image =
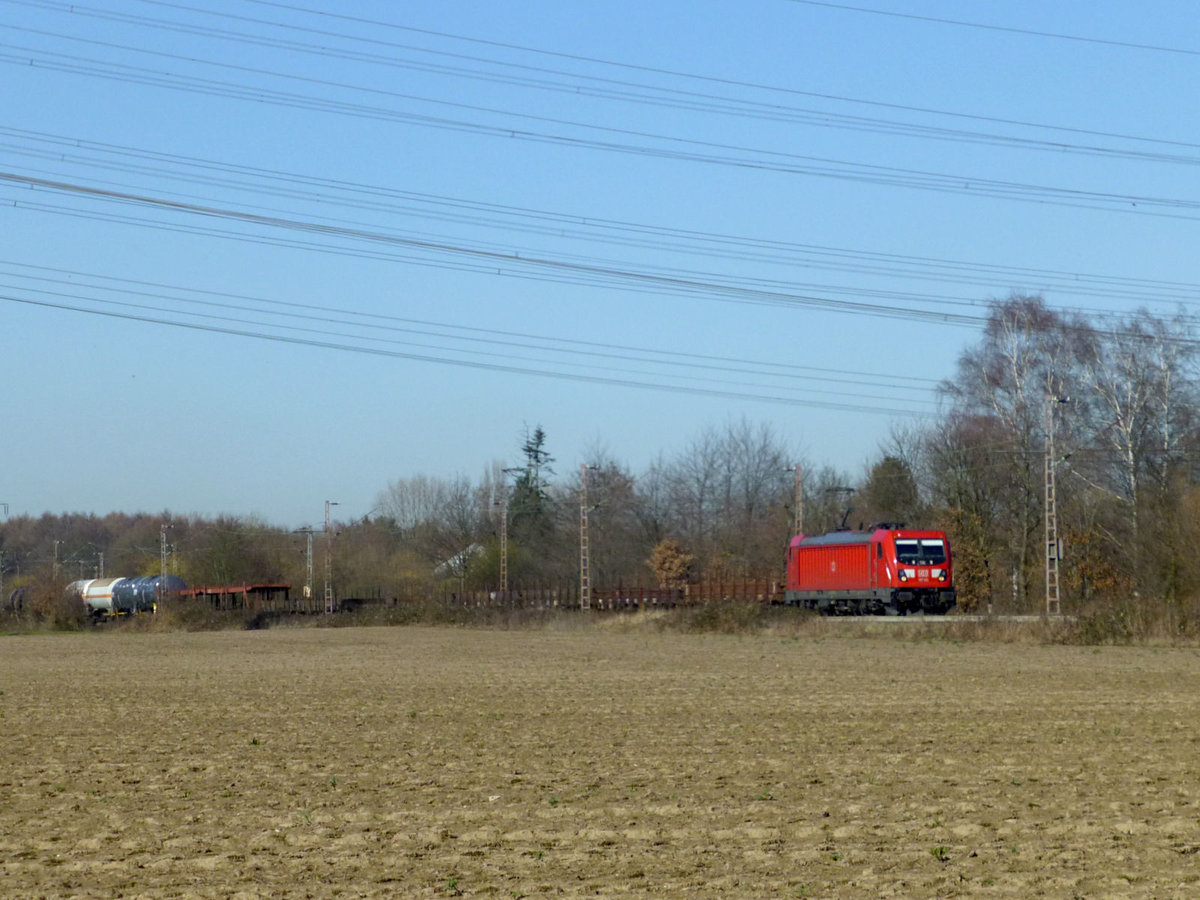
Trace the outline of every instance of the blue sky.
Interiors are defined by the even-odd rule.
[[[199,2],[0,0],[0,74],[6,112],[0,125],[0,497],[13,515],[71,511],[254,515],[281,526],[319,522],[328,498],[345,519],[367,515],[390,480],[416,475],[478,477],[494,459],[514,464],[525,429],[540,425],[563,474],[599,445],[637,474],[657,456],[678,454],[702,429],[742,418],[769,423],[800,460],[858,474],[893,426],[936,412],[935,387],[978,333],[988,300],[1021,290],[1098,316],[1147,307],[1165,313],[1196,302],[1200,41],[1191,4],[1104,1],[967,5],[936,0],[883,0],[865,7],[788,0],[573,3]]]

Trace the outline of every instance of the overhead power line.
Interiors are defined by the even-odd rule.
[[[831,2],[827,0],[789,0],[794,3],[937,24],[1007,33],[1128,49],[1192,56],[1200,56],[1200,50],[1092,37],[1059,32],[1049,32],[1028,28],[988,24],[965,20],[884,10]]]
[[[389,233],[258,214],[32,177],[0,171],[0,181],[70,195],[207,218],[222,219],[250,225],[384,246],[398,247],[439,256],[461,257],[487,266],[489,270],[502,266],[512,270],[588,280],[599,279],[615,284],[635,285],[653,290],[694,294],[733,302],[763,305],[820,308],[891,318],[933,321],[943,324],[977,327],[987,321],[984,315],[899,307],[841,300],[754,288],[743,288],[734,283],[719,283],[686,276],[669,275],[547,258],[519,256],[509,253],[405,237]],[[19,202],[21,206],[37,207],[33,202]],[[79,211],[57,210],[80,215]]]
[[[666,295],[689,296],[733,302],[815,309],[893,319],[912,319],[947,325],[979,327],[986,323],[991,312],[989,303],[970,302],[971,313],[839,299],[802,293],[783,287],[774,290],[761,280],[687,272],[629,268],[627,263],[582,261],[527,254],[404,236],[384,231],[247,212],[0,172],[0,180],[58,192],[205,218],[225,219],[255,226],[310,233],[319,237],[339,239],[338,243],[303,241],[263,233],[245,234],[187,221],[172,222],[57,206],[24,199],[13,200],[14,207],[65,215],[323,252],[390,260],[465,271],[511,274],[536,280],[604,286]],[[411,251],[399,256],[387,250],[354,249],[341,245],[340,238],[368,245],[392,246]],[[1098,334],[1116,336],[1121,328],[1088,328]]]
[[[192,64],[201,64],[252,76],[263,76],[334,90],[350,90],[395,101],[432,105],[471,115],[502,116],[534,124],[528,128],[408,112],[384,106],[349,102],[234,82],[164,73],[151,69],[0,43],[0,61],[174,89],[364,118],[379,119],[444,130],[583,149],[708,164],[968,196],[984,196],[1067,207],[1196,220],[1200,200],[1130,193],[1095,191],[849,161],[601,125],[438,98],[418,96],[379,88],[183,56],[158,51],[70,37],[75,40]],[[567,129],[560,131],[534,130],[545,127]]]
[[[0,260],[0,278],[14,278],[14,283],[0,285],[12,290],[26,290],[49,296],[80,299],[143,310],[191,315],[213,311],[272,316],[272,323],[255,323],[239,320],[242,324],[271,324],[276,321],[297,322],[320,329],[333,324],[357,328],[355,335],[368,340],[378,340],[378,333],[412,335],[419,338],[442,338],[465,344],[474,354],[476,345],[511,350],[559,353],[559,360],[586,357],[625,364],[636,363],[664,366],[664,371],[685,370],[692,377],[716,372],[771,377],[810,391],[810,382],[885,390],[904,390],[907,401],[914,397],[914,391],[934,388],[937,380],[913,375],[842,370],[765,360],[753,360],[549,336],[504,330],[457,325],[388,314],[372,313],[223,292],[217,292]],[[151,299],[176,305],[169,308],[140,306],[127,302],[130,297]],[[85,296],[78,292],[86,289],[92,292]],[[115,294],[121,301],[106,298]]]
[[[155,6],[236,23],[317,36],[324,42],[316,44],[243,32],[47,0],[2,0],[6,3],[44,8],[155,29],[311,55],[571,94],[704,112],[816,126],[970,143],[1194,165],[1200,164],[1200,157],[1099,146],[942,127],[790,106],[775,99],[762,101],[664,85],[656,85],[449,51],[195,7],[184,4],[140,0]],[[1023,127],[1063,134],[1140,142],[1200,150],[1200,145],[1066,127],[1061,125],[1017,121],[742,82],[539,50],[505,43],[500,46],[526,54],[558,57],[605,67],[669,77],[678,81],[713,83],[779,98],[794,96],[952,118]],[[497,46],[492,42],[373,21],[374,28],[392,27],[446,39]],[[386,53],[346,49],[331,45],[328,39],[384,49]],[[451,65],[398,56],[395,51],[453,61]]]
[[[1126,303],[1169,303],[1194,304],[1200,301],[1200,284],[889,253],[781,240],[769,237],[733,235],[486,202],[259,167],[255,167],[0,126],[0,152],[53,164],[42,176],[57,178],[78,166],[238,191],[319,203],[322,210],[342,207],[495,230],[504,236],[503,250],[533,256],[546,251],[514,246],[511,239],[517,233],[646,249],[755,264],[756,269],[767,263],[793,269],[820,270],[967,285],[975,289],[972,297],[947,297],[825,284],[785,282],[738,274],[737,283],[831,294],[873,296],[894,300],[985,309],[988,304],[980,299],[979,284],[1000,284],[1004,290],[1054,291],[1066,295],[1118,299]],[[408,232],[424,239],[452,241],[450,236]],[[104,187],[129,190],[130,186],[109,180]],[[1059,307],[1087,314],[1099,314],[1098,309]],[[171,193],[173,199],[196,200],[184,194]],[[594,258],[575,257],[578,261],[597,262]]]
[[[896,103],[885,102],[758,83],[694,72],[687,72],[654,66],[638,65],[585,55],[525,46],[521,44],[463,35],[348,14],[333,12],[271,0],[245,0],[251,4],[307,14],[326,21],[332,20],[370,26],[374,29],[405,32],[500,49],[601,66],[609,66],[623,70],[693,80],[697,82],[770,92],[782,96],[812,97],[885,109],[891,109],[1006,125],[1016,125],[1050,131],[1182,146],[1197,146],[1162,139],[1069,127],[1048,122],[1035,122]],[[215,11],[201,11],[196,8],[163,0],[137,0],[146,4],[202,12],[224,18],[232,18],[327,36],[334,36],[336,32],[237,16]],[[335,35],[359,41],[386,44],[390,42],[350,35]]]
[[[91,315],[302,346],[422,362],[612,386],[649,389],[672,393],[689,394],[747,401],[758,401],[793,406],[872,414],[920,417],[933,414],[893,404],[886,406],[820,401],[811,398],[703,388],[688,384],[676,385],[649,382],[612,376],[590,375],[575,372],[539,370],[531,367],[484,362],[472,359],[451,359],[424,354],[319,339],[269,333],[255,330],[172,320],[158,316],[92,309],[71,304],[36,300],[0,292],[0,300],[35,307],[83,313]]]

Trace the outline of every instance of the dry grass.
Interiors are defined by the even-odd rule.
[[[20,636],[0,639],[0,886],[13,897],[451,897],[614,896],[780,898],[979,896],[1185,898],[1200,894],[1196,863],[1200,852],[1200,655],[1194,650],[854,637],[818,621],[812,634],[788,634],[786,622],[748,636],[677,631],[668,613],[637,620],[613,616],[584,629],[577,618],[540,628],[277,628],[255,632],[93,633]]]
[[[1200,600],[1173,601],[1127,598],[1123,600],[1092,601],[1082,614],[1047,620],[1026,616],[1019,622],[1003,616],[982,620],[954,615],[897,622],[855,618],[827,619],[797,608],[734,601],[631,612],[594,611],[586,613],[566,608],[463,607],[431,600],[367,606],[333,616],[214,610],[202,603],[172,601],[155,613],[96,624],[88,622],[74,607],[59,609],[52,614],[0,615],[0,634],[89,629],[137,633],[196,632],[201,631],[420,625],[501,629],[646,631],[656,633],[703,633],[808,637],[850,634],[906,641],[948,640],[957,642],[1073,644],[1095,646],[1200,646]]]

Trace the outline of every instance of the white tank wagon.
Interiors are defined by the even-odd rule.
[[[163,594],[186,590],[187,584],[177,576],[169,575],[164,578],[160,576],[150,576],[134,578],[112,578],[75,581],[67,586],[66,591],[68,596],[80,599],[93,617],[130,615],[142,612],[153,612]]]
[[[122,578],[107,578],[105,579],[90,579],[73,582],[66,587],[66,595],[80,598],[91,614],[96,617],[114,614],[112,587]]]

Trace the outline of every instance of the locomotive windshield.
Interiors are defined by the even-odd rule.
[[[896,539],[897,562],[909,565],[938,565],[946,562],[945,542],[940,539]]]

